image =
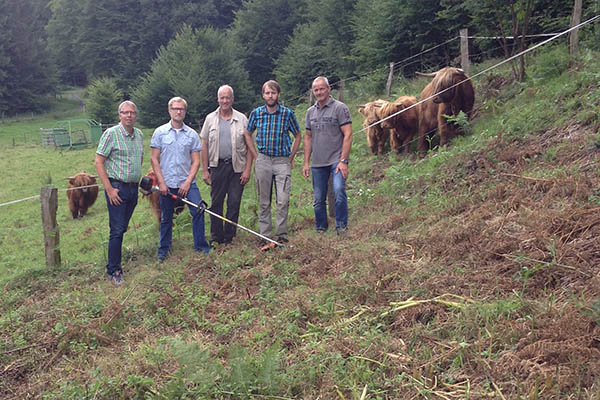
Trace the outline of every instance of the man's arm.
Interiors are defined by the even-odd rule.
[[[156,177],[159,188],[159,192],[163,195],[166,195],[168,191],[168,188],[165,182],[160,165],[160,149],[153,147],[151,150],[151,155],[150,159],[152,168]]]
[[[252,160],[251,161],[256,159],[258,154],[257,155],[257,150],[253,139],[252,138],[252,132],[251,132],[247,129],[245,129],[244,134],[244,138],[249,151],[251,156],[252,156]]]
[[[348,123],[348,124],[341,126],[340,129],[344,137],[343,141],[342,146],[341,160],[347,160],[349,157],[353,138],[352,137],[352,124]],[[344,163],[339,162],[335,172],[341,171],[344,179],[348,179],[348,165]]]
[[[181,197],[186,197],[190,187],[198,172],[201,164],[201,157],[200,152],[196,151],[190,153],[192,162],[190,170],[188,176],[184,182],[179,188],[178,193]]]
[[[122,201],[118,195],[119,189],[117,188],[113,188],[111,184],[105,168],[105,162],[107,158],[99,154],[96,154],[94,165],[97,172],[99,178],[103,185],[109,199],[110,204],[114,206],[120,205]]]
[[[307,178],[310,176],[310,161],[312,150],[312,133],[310,129],[306,129],[304,140],[304,163],[302,171],[304,177]]]
[[[247,151],[246,158],[246,162],[245,167],[240,177],[240,182],[242,185],[246,185],[249,181],[251,173],[251,169],[253,160],[253,154],[249,151]]]
[[[208,185],[211,185],[211,180],[209,168],[209,163],[208,142],[203,140],[202,145],[201,154],[202,176],[203,181]]]
[[[296,134],[293,142],[289,159],[290,159],[290,164],[293,168],[294,158],[299,148],[301,140],[302,140],[302,135],[300,131]]]

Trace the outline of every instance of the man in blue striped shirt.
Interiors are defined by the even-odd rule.
[[[291,168],[297,151],[301,141],[300,129],[295,115],[292,110],[278,104],[281,91],[279,84],[274,79],[264,83],[262,90],[262,96],[266,104],[251,111],[245,135],[246,143],[256,162],[255,167],[255,179],[259,202],[259,229],[261,234],[268,237],[273,237],[272,227],[271,206],[272,188],[274,183],[277,208],[276,219],[275,240],[284,243],[288,241],[287,223],[289,200],[291,189]],[[252,139],[253,131],[257,130],[256,145]],[[293,140],[289,134],[293,135]]]

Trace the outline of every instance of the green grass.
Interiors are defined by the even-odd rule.
[[[523,83],[511,83],[508,66],[500,71],[509,83],[481,106],[479,116],[468,124],[470,134],[422,159],[370,155],[356,105],[375,96],[368,94],[348,100],[355,134],[348,185],[351,231],[342,237],[314,233],[311,182],[301,177],[302,154],[298,155],[293,171],[289,222],[291,246],[261,254],[252,235],[239,230],[236,243],[226,251],[200,256],[193,253],[188,211],[176,219],[172,256],[163,265],[155,262],[158,228],[146,202],[141,198],[124,241],[125,286],[117,288],[104,280],[108,229],[106,205],[102,193],[86,217],[73,221],[67,209],[64,178],[82,170],[93,172],[94,148],[75,150],[44,149],[32,142],[18,142],[23,131],[54,122],[49,114],[28,121],[0,123],[5,188],[0,193],[0,203],[36,195],[49,176],[59,190],[58,222],[60,226],[62,266],[45,267],[39,198],[0,207],[5,229],[0,231],[0,364],[4,366],[0,393],[8,397],[32,396],[50,399],[174,398],[271,399],[322,398],[371,399],[414,398],[595,398],[600,382],[592,344],[579,351],[561,333],[582,341],[594,334],[599,312],[590,255],[584,246],[575,258],[569,248],[597,233],[589,210],[598,205],[596,192],[598,135],[595,118],[600,94],[594,79],[599,57],[584,52],[579,60],[586,68],[552,70],[552,55],[532,60],[531,78]],[[553,371],[535,378],[517,368],[532,360],[525,355],[548,343],[561,345],[567,353],[539,353]],[[240,224],[256,230],[256,194],[252,181],[244,191]],[[426,80],[399,82],[394,94],[418,94]],[[348,86],[356,94],[378,83],[365,81]],[[554,374],[563,370],[577,371],[577,382]],[[566,134],[574,123],[581,127],[583,139]],[[204,199],[209,199],[209,187],[198,181]],[[145,129],[145,149],[149,149],[150,129]],[[59,119],[86,117],[75,112]],[[297,107],[300,122],[307,105]]]

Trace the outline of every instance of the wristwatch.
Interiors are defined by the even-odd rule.
[[[349,163],[349,159],[341,159],[340,162],[345,164],[348,165]]]

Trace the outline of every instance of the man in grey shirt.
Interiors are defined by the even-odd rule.
[[[304,139],[304,157],[303,176],[308,178],[312,170],[312,179],[314,194],[315,225],[318,232],[326,232],[328,227],[326,204],[329,177],[332,176],[333,188],[335,201],[336,231],[340,235],[347,231],[348,217],[348,207],[345,186],[348,175],[349,156],[352,143],[352,123],[348,107],[330,96],[331,89],[326,77],[316,77],[312,84],[312,89],[317,101],[314,105],[309,108],[306,115],[306,133]],[[312,154],[312,165],[309,164]]]

